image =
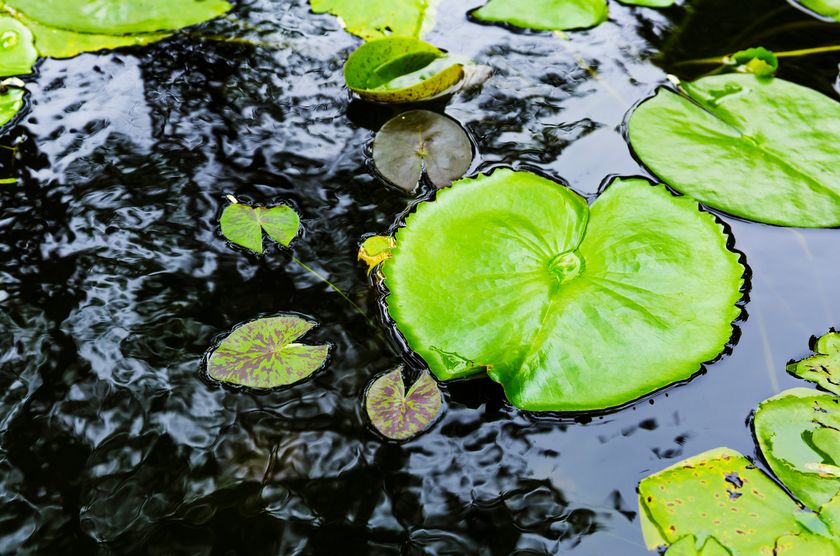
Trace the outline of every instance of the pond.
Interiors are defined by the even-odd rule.
[[[17,178],[0,186],[0,455],[0,552],[12,554],[321,554],[430,555],[647,554],[638,516],[637,485],[644,477],[697,453],[723,446],[757,457],[749,416],[761,401],[801,382],[784,371],[787,361],[809,356],[808,341],[840,323],[840,230],[775,227],[720,214],[749,268],[746,301],[729,349],[699,376],[613,411],[573,416],[527,412],[512,406],[499,385],[487,378],[443,384],[445,413],[426,433],[404,443],[387,442],[369,427],[362,404],[370,379],[401,364],[417,365],[383,320],[382,296],[356,255],[366,235],[388,233],[418,196],[385,184],[373,171],[370,148],[376,131],[399,110],[363,102],[346,90],[342,67],[359,43],[331,14],[312,14],[307,0],[237,0],[230,14],[151,45],[42,61],[28,81],[28,105],[21,120],[2,135],[0,178]],[[591,200],[609,175],[653,177],[634,157],[624,138],[626,114],[672,75],[691,80],[715,68],[684,63],[760,45],[777,52],[840,44],[840,25],[814,17],[783,0],[686,0],[664,10],[610,3],[610,20],[590,30],[567,32],[567,38],[478,23],[467,17],[477,0],[443,0],[426,41],[494,69],[484,84],[432,105],[465,127],[477,152],[470,173],[510,166],[562,180]],[[233,391],[205,378],[205,353],[237,324],[281,312],[305,315],[321,324],[305,341],[331,343],[330,363],[308,381],[267,393]],[[288,204],[300,213],[302,230],[289,252],[271,243],[260,257],[226,243],[218,224],[228,196],[257,205]],[[781,58],[778,76],[838,99],[838,52]],[[341,289],[361,311],[292,259],[292,255]]]

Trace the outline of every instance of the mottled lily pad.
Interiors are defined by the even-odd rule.
[[[367,40],[379,38],[392,35],[396,36],[419,37],[429,5],[428,0],[310,0],[311,9],[316,13],[330,13],[339,17],[345,29],[349,32]]]
[[[225,207],[220,220],[222,234],[231,242],[251,250],[259,254],[263,253],[263,231],[276,242],[287,247],[298,233],[300,226],[300,220],[298,215],[292,208],[285,205],[279,205],[271,207],[253,207],[235,202]]]
[[[0,77],[29,74],[38,57],[38,53],[34,45],[32,33],[27,27],[13,17],[0,15]]]
[[[435,201],[421,203],[397,233],[393,257],[383,263],[388,310],[410,347],[423,358],[440,380],[460,378],[486,370],[491,378],[502,384],[510,401],[519,408],[540,411],[572,411],[599,410],[619,406],[699,372],[702,363],[718,357],[733,333],[732,321],[738,317],[744,268],[727,245],[728,237],[718,222],[688,197],[675,197],[666,188],[638,179],[616,179],[589,208],[585,199],[558,183],[530,173],[499,169],[490,175],[457,181],[452,187],[440,190]]]
[[[840,136],[840,103],[816,91],[777,78],[767,79],[745,74],[727,74],[702,78],[694,82],[681,84],[682,93],[663,88],[634,111],[628,125],[630,143],[642,162],[669,185],[709,206],[743,218],[778,225],[808,227],[840,227],[840,150],[836,139]]]
[[[428,372],[422,372],[406,394],[401,368],[397,368],[375,378],[367,390],[365,407],[369,418],[375,429],[387,438],[394,440],[405,440],[415,436],[430,426],[439,414],[442,406],[442,396],[436,382]]]
[[[757,47],[739,51],[726,58],[725,62],[734,67],[735,70],[744,73],[751,73],[761,77],[770,77],[774,75],[778,69],[779,64],[777,56],[773,52],[762,47]]]
[[[833,19],[836,21],[840,22],[840,0],[796,0],[797,3],[820,16]]]
[[[805,380],[817,383],[821,387],[836,395],[840,396],[840,333],[830,332],[818,339],[814,348],[815,355],[791,364],[786,367],[788,372]]]
[[[452,57],[432,45],[416,39],[407,37],[389,37],[368,42],[356,49],[349,57],[344,67],[345,82],[350,89],[365,100],[383,103],[408,103],[433,98],[455,87],[464,77],[464,60]]]
[[[829,394],[802,388],[796,388],[784,392],[761,403],[756,412],[754,422],[756,436],[763,455],[775,474],[796,497],[812,509],[816,510],[840,492],[840,399]]]
[[[452,181],[461,177],[469,170],[473,157],[472,145],[466,133],[460,125],[449,117],[425,110],[415,110],[400,114],[387,122],[376,135],[373,145],[373,158],[377,171],[388,181],[408,191],[415,189],[423,175],[437,188],[449,186]]]
[[[0,82],[0,126],[7,124],[15,117],[24,105],[24,100],[26,92],[24,88],[24,83],[16,78],[12,78]]]
[[[225,383],[259,389],[268,389],[292,384],[307,378],[325,365],[330,351],[330,345],[307,345],[296,342],[316,326],[316,322],[294,315],[282,315],[252,321],[237,327],[213,351],[208,360],[207,373],[211,378]]]
[[[392,256],[392,250],[395,246],[395,239],[391,236],[370,236],[362,244],[358,253],[358,260],[363,261],[368,265],[368,274],[370,274],[374,268]]]
[[[593,27],[607,20],[608,12],[606,0],[490,0],[487,4],[472,12],[472,16],[481,21],[496,23],[503,23],[527,29],[557,31]]]

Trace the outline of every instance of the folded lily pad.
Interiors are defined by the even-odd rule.
[[[268,389],[292,384],[307,378],[325,365],[330,351],[330,345],[306,345],[296,342],[316,326],[315,322],[295,315],[289,314],[252,321],[237,327],[212,351],[207,364],[207,373],[211,378],[225,383],[259,389]]]
[[[642,162],[669,185],[709,206],[743,218],[777,225],[807,227],[840,227],[840,150],[836,147],[840,133],[840,103],[816,91],[777,78],[763,79],[753,75],[727,74],[702,78],[682,85],[683,94],[663,88],[634,111],[627,125],[630,143]]]
[[[312,11],[316,13],[330,13],[339,17],[345,29],[349,32],[367,40],[378,38],[391,35],[397,36],[418,37],[421,31],[426,13],[429,8],[428,0],[310,0]]]
[[[461,177],[469,170],[473,157],[472,145],[466,133],[458,123],[449,117],[425,110],[415,110],[400,114],[387,122],[376,135],[373,145],[373,158],[377,171],[388,181],[408,191],[413,191],[424,174],[432,184],[439,188],[450,185],[452,181]]]
[[[362,244],[358,253],[358,260],[363,261],[368,265],[368,275],[378,265],[392,256],[392,250],[395,246],[395,241],[393,237],[389,236],[370,236]]]
[[[791,364],[786,367],[788,372],[805,380],[817,383],[821,387],[836,395],[840,396],[840,333],[834,332],[829,332],[817,340],[814,350],[815,355]]]
[[[500,169],[488,176],[462,180],[439,192],[436,201],[421,203],[397,233],[393,257],[383,263],[388,310],[409,345],[441,380],[460,378],[486,369],[490,377],[503,385],[510,402],[522,409],[564,411],[599,410],[619,406],[673,383],[688,379],[721,353],[732,334],[732,321],[738,317],[744,268],[727,246],[728,237],[712,215],[700,211],[696,202],[639,179],[616,179],[589,209],[586,200],[564,186],[533,174]]]
[[[775,474],[795,496],[809,507],[816,510],[840,492],[840,398],[810,389],[796,388],[784,392],[761,403],[756,412],[754,422],[756,436],[763,455]]]
[[[478,20],[493,23],[503,23],[526,29],[557,31],[593,27],[605,21],[608,15],[607,0],[491,0],[486,4],[470,14]]]
[[[745,73],[751,73],[761,77],[772,77],[778,69],[779,64],[777,56],[773,52],[762,47],[757,47],[739,51],[726,58],[726,61],[734,67],[738,71]]]
[[[373,380],[367,391],[365,405],[367,414],[374,428],[387,438],[394,440],[405,440],[417,435],[432,424],[440,412],[442,405],[441,393],[435,381],[428,372],[423,372],[406,394],[401,369],[397,368],[382,375]]]
[[[454,58],[432,45],[410,37],[389,37],[367,42],[356,49],[349,57],[344,67],[345,82],[350,89],[364,99],[384,103],[407,103],[425,100],[441,95],[458,84],[464,77],[463,60]]]
[[[13,17],[7,16],[0,16],[0,77],[19,75],[31,73],[38,56],[38,52],[35,48],[31,31],[24,25]]]
[[[298,232],[300,227],[300,220],[298,215],[292,208],[285,205],[279,205],[271,207],[252,207],[236,202],[229,205],[224,209],[220,221],[222,234],[231,242],[251,250],[259,254],[263,253],[263,231],[275,241],[287,248]]]
[[[840,23],[840,0],[794,0],[799,4],[811,11],[821,16],[834,19]]]
[[[710,556],[714,555],[807,554],[829,555],[836,540],[831,538],[830,527],[815,514],[805,512],[772,480],[741,454],[725,448],[718,448],[688,459],[642,480],[638,489],[642,528],[648,549],[671,545],[667,554]],[[808,546],[817,552],[796,552],[790,549]],[[778,552],[777,547],[783,547],[791,552]]]
[[[24,98],[26,93],[23,82],[16,79],[0,81],[0,126],[7,124],[15,117],[24,105]]]

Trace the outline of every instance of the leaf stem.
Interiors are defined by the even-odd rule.
[[[830,45],[805,49],[777,52],[774,53],[778,58],[795,57],[832,52],[840,52],[840,45]],[[713,57],[682,61],[675,64],[679,66],[684,65],[700,65],[725,64],[728,56],[722,56],[720,57]]]
[[[293,256],[290,258],[308,272],[313,275],[326,284],[344,299],[373,327],[375,327],[374,323],[369,319],[366,313],[339,288],[331,282],[324,276],[314,269],[295,257]]]

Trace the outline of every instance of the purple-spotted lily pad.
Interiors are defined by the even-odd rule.
[[[232,331],[210,355],[207,366],[207,372],[210,377],[221,382],[253,388],[266,389],[289,385],[307,378],[325,365],[330,351],[330,345],[307,345],[295,342],[316,326],[316,322],[295,315],[287,314],[248,322]]]
[[[420,433],[430,426],[440,412],[442,405],[442,396],[436,382],[428,372],[424,371],[414,383],[406,394],[402,374],[402,368],[400,367],[375,378],[369,387],[366,396],[366,408],[367,414],[376,430],[389,439],[398,440],[406,440]]]

